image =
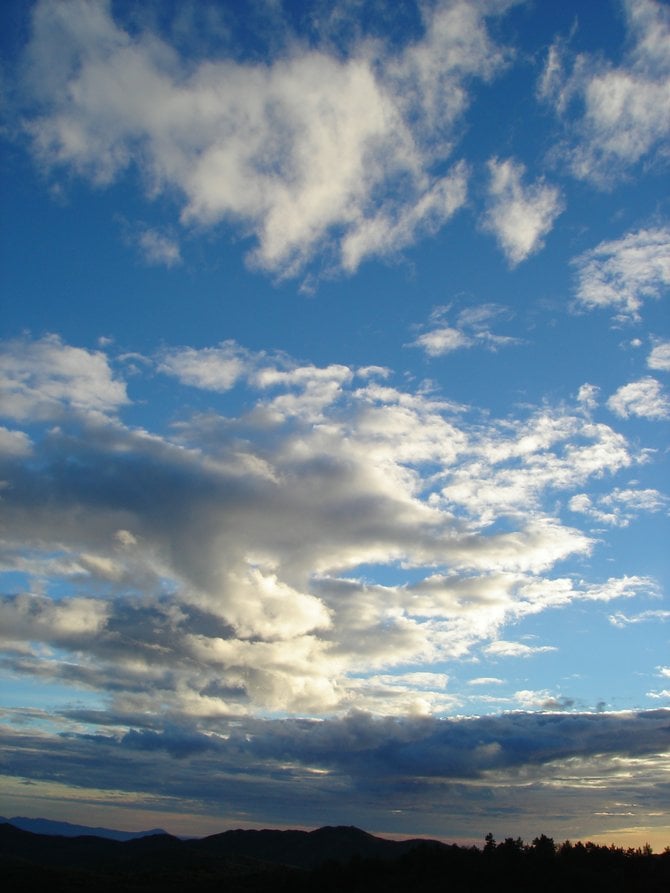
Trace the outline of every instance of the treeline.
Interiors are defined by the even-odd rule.
[[[328,893],[347,891],[354,893],[399,893],[404,890],[422,893],[468,893],[494,890],[501,886],[519,893],[566,893],[595,893],[617,891],[650,893],[670,891],[670,846],[661,854],[654,854],[650,846],[627,848],[569,841],[556,844],[552,838],[542,835],[526,845],[521,838],[507,838],[498,843],[489,833],[483,847],[439,846],[427,842],[392,862],[353,859],[347,866],[329,863],[312,872],[306,889]]]

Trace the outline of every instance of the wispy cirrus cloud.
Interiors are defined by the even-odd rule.
[[[650,610],[631,615],[619,612],[609,617],[610,622],[615,626],[623,628],[627,625],[657,621],[664,622],[670,619],[670,611],[660,609],[658,610]]]
[[[52,171],[65,167],[101,186],[115,181],[133,166],[139,169],[151,193],[179,196],[183,225],[211,226],[227,220],[255,239],[248,262],[279,276],[297,275],[317,255],[324,254],[327,265],[353,272],[366,257],[390,254],[441,228],[466,201],[468,171],[462,162],[445,167],[457,137],[456,125],[468,107],[468,88],[473,79],[488,80],[503,68],[509,53],[488,35],[486,17],[504,12],[507,5],[458,2],[423,8],[422,32],[400,49],[392,50],[380,40],[356,39],[346,54],[334,52],[327,40],[309,48],[294,37],[279,42],[268,65],[228,58],[187,60],[154,33],[126,30],[106,3],[41,0],[34,9],[31,41],[26,54],[23,87],[34,100],[25,124],[38,161]],[[178,263],[176,243],[148,230],[140,246],[150,262]]]

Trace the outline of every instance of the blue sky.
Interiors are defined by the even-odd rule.
[[[585,4],[490,0],[397,5],[376,0],[335,3],[41,2],[3,4],[2,344],[1,348],[2,682],[3,812],[200,834],[233,827],[356,824],[374,832],[480,840],[486,833],[670,844],[667,805],[670,608],[667,593],[670,225],[668,146],[670,111],[670,7],[654,0]]]

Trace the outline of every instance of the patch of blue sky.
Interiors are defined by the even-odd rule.
[[[11,686],[3,686],[0,690],[0,709],[15,712],[17,724],[43,725],[53,728],[54,720],[58,723],[57,714],[62,711],[86,708],[91,710],[102,709],[107,705],[107,698],[92,690],[77,686],[69,685],[57,679],[50,679],[47,675],[34,680],[22,674],[13,678]],[[51,719],[48,714],[55,714]]]
[[[2,583],[3,592],[13,594],[26,591],[29,587],[30,583],[30,575],[24,571],[2,571],[0,574],[0,580]]]

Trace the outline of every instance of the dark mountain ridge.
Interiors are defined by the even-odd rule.
[[[182,840],[164,832],[139,836],[131,840],[120,840],[89,834],[78,836],[48,835],[22,830],[12,824],[0,824],[0,856],[11,855],[44,865],[96,868],[125,865],[137,862],[159,862],[161,866],[186,867],[201,862],[209,863],[245,860],[267,865],[279,865],[302,869],[311,869],[329,860],[346,863],[354,858],[384,860],[394,859],[427,842],[420,840],[393,841],[377,837],[354,827],[325,827],[312,831],[288,830],[232,830],[199,839]],[[433,842],[438,847],[446,845]]]

